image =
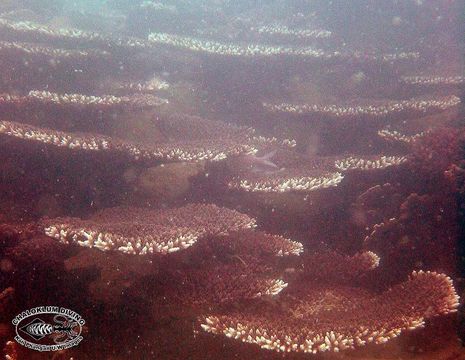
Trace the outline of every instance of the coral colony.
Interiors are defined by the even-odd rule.
[[[226,1],[204,1],[194,7],[193,1],[143,1],[132,2],[129,10],[116,0],[106,2],[125,22],[125,31],[104,32],[95,25],[110,19],[97,12],[97,23],[80,27],[66,11],[67,23],[54,22],[48,6],[32,17],[28,4],[0,5],[0,110],[1,186],[0,225],[0,337],[5,359],[29,359],[31,353],[14,342],[8,322],[15,312],[38,305],[56,305],[72,308],[88,319],[81,346],[62,352],[63,358],[105,358],[110,351],[117,358],[268,358],[276,352],[322,353],[360,351],[361,358],[369,358],[374,346],[378,351],[403,334],[417,334],[425,345],[398,345],[402,351],[423,352],[430,338],[455,339],[454,321],[460,300],[455,286],[456,203],[464,137],[458,123],[465,78],[449,55],[447,29],[440,37],[415,41],[416,31],[399,46],[377,45],[376,37],[351,38],[331,23],[325,28],[325,11],[309,4],[288,5],[285,12],[277,2],[230,12]],[[436,3],[429,1],[408,4],[434,23]],[[168,344],[166,331],[182,334]],[[100,327],[111,322],[113,339]],[[446,358],[459,358],[453,345]],[[389,26],[402,26],[402,22],[392,20]],[[434,335],[416,330],[425,327]],[[259,167],[266,157],[267,169]]]

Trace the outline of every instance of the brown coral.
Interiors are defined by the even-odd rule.
[[[29,105],[52,105],[60,107],[74,107],[78,109],[94,109],[98,110],[111,109],[140,109],[156,107],[167,103],[167,100],[152,95],[144,94],[121,96],[108,95],[98,96],[92,96],[81,94],[63,94],[44,91],[33,90],[24,96],[5,94],[0,94],[0,104],[10,104],[18,106]]]
[[[417,328],[424,325],[426,319],[436,316],[455,312],[458,306],[458,297],[450,279],[445,275],[433,272],[413,272],[408,280],[379,295],[371,294],[361,289],[339,287],[330,289],[326,288],[313,288],[295,293],[290,292],[283,301],[287,305],[278,309],[256,309],[250,312],[236,312],[202,317],[202,328],[206,331],[257,345],[264,349],[286,352],[302,352],[313,353],[329,351],[337,351],[363,346],[369,343],[384,343],[397,336],[403,331]]]
[[[70,44],[75,45],[98,46],[111,48],[114,47],[128,49],[144,49],[152,45],[145,40],[133,37],[113,37],[105,34],[72,28],[56,28],[41,24],[27,21],[13,21],[5,19],[0,19],[0,28],[4,34],[6,34],[15,39],[41,41]]]
[[[95,214],[88,220],[82,220],[78,218],[60,218],[43,221],[42,227],[45,234],[64,243],[76,243],[81,246],[103,250],[115,250],[126,253],[143,255],[153,253],[168,254],[192,246],[199,238],[211,235],[220,235],[243,229],[255,227],[255,220],[236,211],[212,205],[192,204],[179,208],[163,210],[156,210],[137,208],[127,208],[121,207],[103,210]]]
[[[280,236],[248,230],[233,233],[227,236],[215,236],[204,239],[194,248],[178,255],[190,259],[179,263],[173,262],[162,264],[160,277],[163,281],[162,292],[163,299],[172,299],[171,302],[198,307],[207,306],[211,308],[244,300],[276,295],[288,286],[282,275],[273,268],[273,263],[280,261],[282,257],[297,256],[301,254],[303,250],[302,244]]]
[[[275,192],[280,193],[292,191],[310,191],[337,186],[343,178],[342,174],[338,172],[323,171],[318,169],[307,169],[304,167],[281,170],[270,174],[251,173],[244,175],[232,180],[228,183],[228,188],[250,192]]]
[[[332,104],[328,105],[310,104],[305,104],[301,105],[284,103],[280,104],[275,104],[263,103],[265,109],[272,112],[296,114],[300,115],[307,114],[318,114],[338,118],[369,117],[384,117],[395,114],[412,112],[417,113],[424,113],[434,111],[440,111],[460,104],[460,98],[454,95],[434,98],[414,98],[406,100],[394,101],[396,100],[374,101],[370,103],[356,102],[344,104]]]
[[[105,59],[109,58],[109,53],[105,51],[96,49],[77,50],[73,50],[57,48],[31,43],[0,41],[0,52],[2,55],[13,56],[23,56],[45,58],[51,60],[61,61],[66,60],[88,60]]]
[[[378,255],[371,251],[360,252],[352,256],[346,256],[333,251],[325,251],[303,256],[304,272],[301,277],[301,281],[317,283],[342,283],[346,284],[359,278],[364,274],[378,267],[380,262]]]
[[[354,170],[366,170],[383,169],[392,166],[399,165],[407,161],[407,157],[403,156],[386,156],[382,155],[380,156],[364,156],[360,157],[352,156],[338,160],[336,160],[335,167],[341,171]]]
[[[137,160],[143,159],[148,160],[187,161],[212,160],[221,160],[231,155],[252,152],[256,150],[253,145],[246,143],[239,143],[232,141],[224,141],[220,139],[208,139],[188,141],[181,141],[165,142],[153,146],[136,143],[98,134],[86,133],[73,133],[53,130],[20,123],[4,121],[0,121],[0,134],[26,141],[48,144],[53,146],[84,151],[99,151],[119,154]]]

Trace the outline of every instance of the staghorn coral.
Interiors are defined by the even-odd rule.
[[[228,337],[257,345],[262,348],[282,352],[297,352],[314,353],[330,351],[336,352],[375,343],[380,344],[398,336],[404,331],[422,327],[427,319],[441,315],[445,315],[456,311],[459,299],[449,277],[443,274],[419,271],[413,272],[408,280],[378,295],[356,288],[341,287],[331,288],[317,288],[313,287],[285,295],[281,301],[287,305],[278,309],[255,309],[255,311],[232,312],[224,314],[212,314],[201,319],[203,330],[215,334],[222,334]]]
[[[164,210],[154,210],[138,208],[127,208],[121,207],[103,210],[95,214],[89,219],[69,218],[45,219],[41,225],[45,234],[64,243],[75,243],[81,246],[100,249],[104,251],[115,250],[125,253],[142,255],[156,253],[165,254],[175,252],[189,247],[196,243],[199,238],[211,235],[219,235],[243,229],[255,227],[255,220],[236,211],[211,205],[192,204],[179,208]]]

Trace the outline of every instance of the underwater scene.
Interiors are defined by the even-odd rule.
[[[196,360],[465,360],[465,63],[465,0],[1,0],[0,5],[0,347],[1,360],[121,360],[125,359]]]

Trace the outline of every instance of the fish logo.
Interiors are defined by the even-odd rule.
[[[52,306],[41,306],[24,311],[16,316],[12,321],[16,331],[16,335],[15,340],[20,344],[33,350],[42,351],[54,351],[63,350],[72,347],[77,346],[83,338],[81,334],[85,323],[84,319],[80,315],[73,311],[62,307]]]

